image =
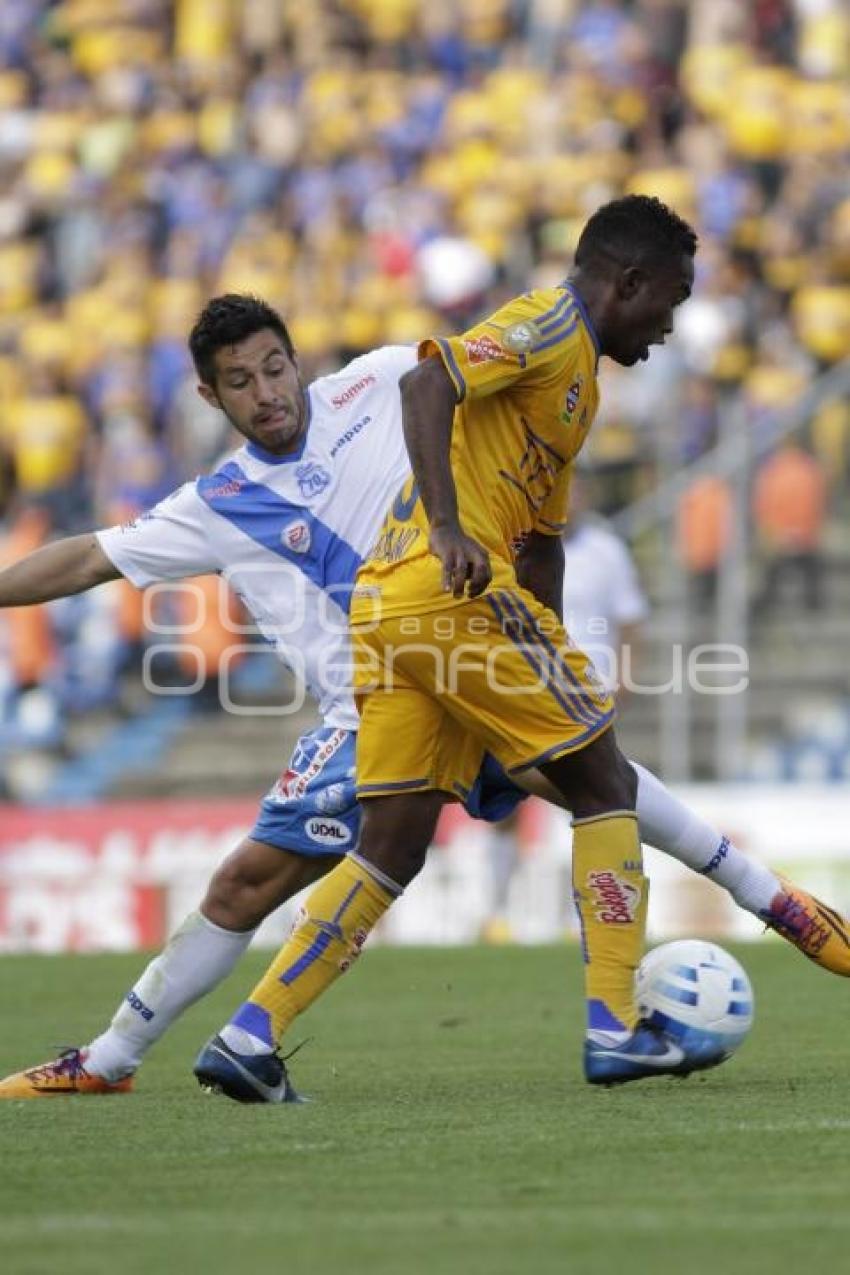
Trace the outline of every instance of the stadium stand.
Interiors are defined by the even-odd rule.
[[[451,0],[336,0],[307,5],[263,0],[5,0],[0,25],[0,470],[4,561],[44,537],[123,520],[214,460],[229,443],[226,423],[197,398],[184,340],[203,298],[227,288],[261,292],[288,317],[307,375],[334,367],[367,347],[451,328],[524,286],[563,279],[579,227],[594,206],[625,191],[652,191],[695,220],[702,238],[696,295],[681,317],[679,337],[624,383],[616,367],[603,377],[603,407],[589,450],[603,511],[613,513],[715,445],[722,418],[740,407],[756,437],[816,376],[850,356],[850,199],[845,176],[850,133],[850,15],[841,0]],[[152,712],[138,684],[139,660],[155,640],[131,591],[111,586],[88,599],[0,617],[0,738],[7,791],[22,798],[44,789],[79,752],[108,745],[114,785],[138,772],[139,758],[116,727]],[[790,727],[790,699],[775,694],[790,666],[782,651],[807,622],[799,601],[774,598],[778,548],[794,537],[775,457],[760,471],[754,497],[753,602],[771,596],[773,624],[755,623],[753,654],[765,686],[754,685],[754,769],[787,777],[816,773],[843,779],[850,769],[850,734],[827,714],[798,737]],[[796,465],[817,476],[817,516],[804,551],[818,561],[818,622],[827,642],[816,671],[825,695],[848,691],[843,659],[850,407],[829,401],[795,438]],[[691,492],[684,560],[697,542],[721,554],[717,491],[701,507]],[[668,559],[653,539],[638,545],[651,593],[661,589]],[[213,626],[204,635],[204,685],[214,687],[221,647]],[[256,775],[266,774],[272,718],[258,732]],[[655,720],[649,715],[634,726],[645,759]],[[714,567],[700,560],[701,589]],[[179,658],[167,676],[179,684]]]

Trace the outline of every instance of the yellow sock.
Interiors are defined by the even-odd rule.
[[[240,1028],[272,1046],[276,1044],[297,1016],[350,967],[376,923],[402,890],[358,858],[348,856],[311,891],[299,913],[290,936],[248,998],[229,1022]]]
[[[588,1022],[588,1031],[623,1032],[632,1030],[638,1020],[633,987],[635,970],[643,952],[649,882],[642,874],[642,857],[636,817],[629,812],[616,812],[611,814],[574,822],[573,859],[573,879],[574,895],[582,930]]]

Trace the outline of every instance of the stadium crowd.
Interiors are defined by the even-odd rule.
[[[841,0],[564,0],[361,0],[4,0],[0,23],[0,550],[5,561],[44,538],[130,518],[184,479],[208,467],[228,444],[226,422],[198,398],[184,339],[204,299],[225,289],[259,292],[287,317],[308,376],[336,366],[363,349],[457,328],[504,296],[564,278],[579,228],[596,205],[625,192],[655,193],[695,223],[701,236],[696,293],[682,314],[676,338],[624,382],[615,366],[604,370],[602,407],[589,450],[607,512],[629,502],[660,474],[703,455],[717,440],[722,417],[736,404],[758,432],[794,402],[815,374],[850,355],[850,15]],[[130,598],[92,599],[2,625],[0,661],[9,696],[49,679],[60,711],[115,695],[121,660],[143,640],[141,613]],[[850,411],[833,403],[756,478],[752,515],[765,555],[815,561],[830,503],[850,483]],[[696,577],[710,579],[726,544],[729,492],[721,485],[689,492],[678,522],[682,558]],[[112,644],[94,663],[86,656],[107,634]]]

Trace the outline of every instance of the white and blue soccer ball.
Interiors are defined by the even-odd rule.
[[[659,1027],[678,1042],[690,1057],[706,1067],[732,1056],[745,1040],[753,1024],[754,1000],[751,983],[741,964],[721,946],[702,940],[681,940],[664,944],[649,951],[638,966],[635,982],[636,998],[641,1018]]]

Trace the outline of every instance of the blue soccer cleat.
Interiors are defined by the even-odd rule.
[[[306,1100],[296,1093],[290,1082],[284,1060],[276,1053],[252,1055],[241,1054],[231,1049],[218,1034],[211,1038],[198,1055],[193,1070],[200,1086],[207,1092],[219,1093],[241,1103],[299,1103]]]
[[[717,1065],[723,1060],[723,1056],[716,1056],[709,1060],[696,1058],[672,1037],[653,1025],[642,1021],[638,1023],[632,1035],[621,1044],[607,1046],[590,1040],[585,1041],[584,1060],[585,1079],[591,1084],[612,1085],[659,1075],[685,1076],[694,1071]]]

